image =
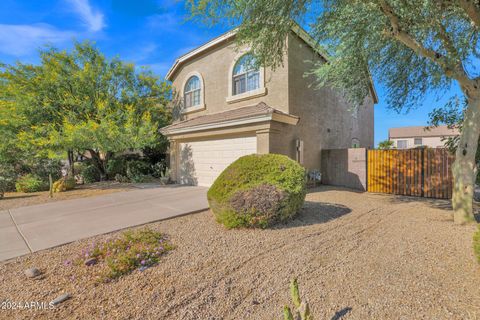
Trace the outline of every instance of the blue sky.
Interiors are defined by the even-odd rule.
[[[27,0],[20,1],[2,0],[0,4],[0,62],[13,63],[18,60],[23,62],[34,63],[38,62],[38,49],[47,43],[66,50],[71,47],[73,40],[93,40],[107,56],[118,56],[122,59],[134,63],[139,66],[149,66],[155,73],[164,76],[169,68],[177,57],[226,31],[226,26],[208,27],[197,22],[185,20],[186,14],[183,2],[172,0],[157,1],[153,0],[53,0],[49,1]],[[385,90],[377,84],[376,86],[381,102],[375,106],[375,144],[387,138],[389,127],[413,125],[426,125],[428,121],[428,113],[445,102],[445,97],[428,96],[422,105],[406,114],[400,114],[388,109],[386,105]]]

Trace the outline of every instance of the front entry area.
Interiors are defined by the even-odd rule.
[[[230,164],[242,156],[257,153],[257,136],[243,136],[241,137],[201,140],[184,142],[179,143],[178,148],[179,161],[178,162],[178,183],[185,184],[203,186],[207,187],[211,186],[220,173]]]

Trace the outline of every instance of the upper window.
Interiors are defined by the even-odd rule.
[[[397,148],[400,149],[406,149],[408,146],[408,141],[406,140],[398,140],[397,143]]]
[[[188,108],[200,105],[201,103],[201,85],[200,80],[198,76],[193,76],[188,79],[188,80],[185,85],[184,90],[184,100],[185,108]]]
[[[254,66],[255,62],[254,58],[250,54],[246,54],[239,59],[235,65],[233,71],[232,87],[232,91],[233,95],[236,95],[255,90],[260,88],[260,74],[259,69]]]

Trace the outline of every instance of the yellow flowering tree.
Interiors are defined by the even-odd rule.
[[[92,162],[104,177],[107,163],[115,153],[129,150],[162,145],[166,146],[166,139],[158,133],[158,129],[171,121],[171,115],[167,105],[170,95],[170,86],[146,69],[136,70],[134,65],[125,63],[117,58],[107,59],[91,42],[75,43],[74,49],[70,52],[49,48],[41,52],[41,63],[35,66],[21,63],[0,66],[0,119],[5,136],[10,137],[9,142],[0,142],[0,153],[13,147],[27,154],[67,157],[73,163],[75,152],[91,158]]]

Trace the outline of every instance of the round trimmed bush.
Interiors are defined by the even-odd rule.
[[[305,170],[301,165],[284,155],[268,154],[264,155],[250,155],[242,157],[231,164],[222,172],[208,191],[207,195],[210,207],[218,221],[228,228],[243,227],[258,227],[265,228],[277,222],[286,220],[296,215],[304,203],[306,193],[305,178]]]

